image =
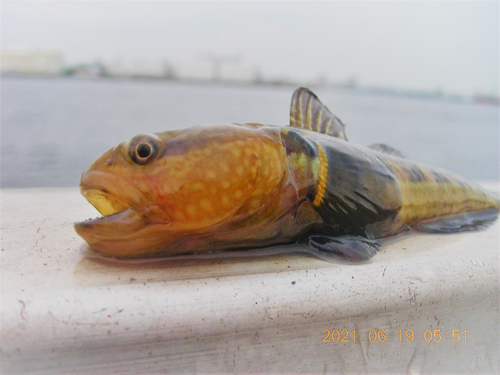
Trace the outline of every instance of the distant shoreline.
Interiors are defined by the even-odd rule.
[[[1,79],[7,78],[22,79],[62,79],[87,81],[131,81],[154,82],[166,82],[186,84],[224,86],[243,86],[280,87],[297,87],[302,86],[317,89],[330,89],[359,94],[379,95],[393,97],[399,97],[430,100],[440,100],[467,103],[472,103],[492,105],[500,105],[500,98],[496,96],[480,95],[469,96],[457,95],[448,95],[438,91],[425,91],[406,89],[397,89],[385,87],[380,87],[349,85],[308,82],[301,82],[278,80],[262,81],[227,80],[223,79],[219,80],[205,79],[150,76],[128,75],[103,75],[69,74],[36,74],[2,73]]]

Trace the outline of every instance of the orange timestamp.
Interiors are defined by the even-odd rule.
[[[367,337],[360,337],[355,329],[350,331],[346,329],[336,329],[330,330],[326,329],[321,332],[325,335],[322,341],[326,343],[343,343],[361,341],[378,342],[382,343],[388,341],[411,342],[417,337],[412,329],[404,330],[401,329],[397,331],[397,335],[390,335],[383,329],[378,330],[372,329],[369,331]],[[467,330],[459,330],[457,329],[449,331],[438,329],[428,329],[423,332],[423,339],[429,343],[434,342],[451,341],[456,343],[461,342],[467,342]]]

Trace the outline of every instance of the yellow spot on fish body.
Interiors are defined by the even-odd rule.
[[[234,193],[234,197],[239,200],[240,199],[243,197],[243,194],[241,190],[236,190]]]
[[[252,192],[252,196],[260,196],[264,194],[264,190],[262,188],[258,188],[256,189]]]
[[[192,189],[196,191],[197,190],[204,190],[204,184],[201,182],[195,182],[194,184],[193,182]]]
[[[188,204],[186,207],[187,214],[191,216],[192,216],[196,215],[197,211],[195,206],[192,204]]]
[[[215,172],[211,170],[207,170],[206,173],[206,178],[209,179],[216,179],[217,176]]]
[[[212,210],[212,206],[209,200],[207,199],[202,199],[200,202],[200,204],[201,208],[207,211],[211,211]]]
[[[256,208],[260,206],[260,199],[251,199],[248,204],[252,208]]]
[[[235,156],[233,157],[239,158],[241,155],[241,149],[238,147],[234,147],[234,146],[230,148],[231,153]]]
[[[185,221],[186,219],[185,215],[179,210],[175,210],[174,213],[174,218],[179,221]]]
[[[244,168],[240,165],[236,167],[235,171],[237,175],[242,176],[244,172]]]
[[[219,164],[219,168],[224,172],[226,173],[230,171],[229,167],[227,163],[223,161],[222,160]]]
[[[244,166],[248,168],[251,164],[251,159],[249,157],[245,157],[244,159],[243,157],[243,162]]]
[[[267,177],[269,173],[269,164],[266,164],[263,169],[262,171],[262,175],[263,177]]]
[[[222,188],[226,189],[230,187],[230,185],[231,185],[229,181],[223,181],[220,183]]]

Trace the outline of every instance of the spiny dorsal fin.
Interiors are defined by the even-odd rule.
[[[406,158],[406,157],[403,153],[396,149],[392,147],[385,144],[379,143],[375,144],[374,144],[367,146],[367,147],[377,151],[380,152],[390,155],[402,158]]]
[[[345,126],[342,121],[331,113],[326,106],[322,104],[316,95],[306,88],[301,87],[294,91],[292,98],[290,112],[290,125],[294,127],[306,129],[326,134],[346,140],[347,140],[345,133]]]

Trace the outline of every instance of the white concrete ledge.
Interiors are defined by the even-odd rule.
[[[95,211],[79,194],[77,189],[3,189],[1,193],[1,373],[70,373],[247,372],[468,372],[499,373],[499,222],[486,231],[453,235],[414,235],[388,245],[371,262],[364,264],[329,263],[301,254],[257,256],[253,253],[238,258],[182,259],[140,263],[115,263],[96,258],[82,247],[83,241],[73,232],[72,223],[96,215]]]

